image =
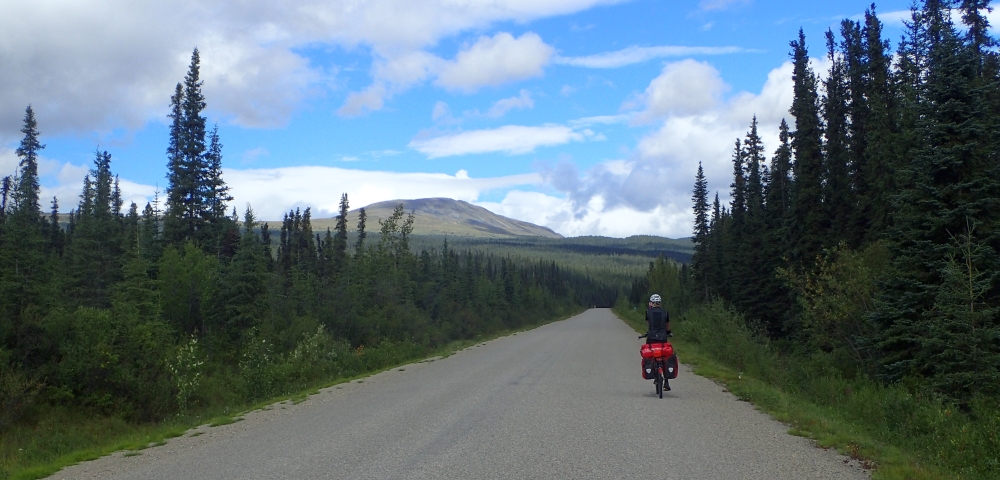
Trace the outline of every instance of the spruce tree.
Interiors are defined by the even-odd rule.
[[[970,285],[988,285],[994,278],[977,276],[969,265],[981,272],[1000,271],[1000,258],[990,239],[996,227],[995,212],[1000,210],[1000,186],[996,180],[996,160],[986,147],[994,142],[989,133],[990,117],[982,101],[987,94],[979,77],[979,65],[974,46],[964,43],[950,20],[951,10],[946,2],[928,0],[921,12],[922,38],[913,39],[913,44],[926,46],[926,72],[917,87],[914,142],[910,153],[911,161],[900,171],[900,189],[893,203],[898,212],[890,236],[895,254],[892,260],[893,275],[887,280],[876,317],[883,330],[884,374],[893,379],[916,375],[949,384],[948,372],[977,368],[962,351],[966,348],[959,331],[945,325],[960,318],[971,321],[978,317],[957,317],[957,312],[967,310],[979,300],[976,295],[961,297],[946,292],[955,285],[956,265],[966,265],[960,272]],[[943,349],[953,355],[937,358],[937,364],[930,364],[922,357],[928,349]],[[960,244],[968,246],[962,256],[955,256],[955,239],[962,236]],[[988,323],[980,326],[1000,336],[1000,325]],[[986,302],[995,306],[994,300],[986,293]]]
[[[355,247],[356,255],[360,255],[364,249],[364,244],[366,236],[366,226],[367,216],[365,208],[363,207],[359,209],[357,229],[357,242]]]
[[[30,105],[26,108],[22,132],[24,136],[15,152],[19,159],[18,175],[9,184],[10,205],[6,205],[7,215],[2,228],[0,240],[0,318],[7,319],[0,323],[0,341],[14,350],[21,347],[13,344],[15,335],[23,335],[25,318],[21,315],[31,306],[39,306],[44,300],[44,290],[50,278],[45,259],[45,239],[43,235],[43,221],[39,203],[38,152],[46,147],[39,141],[39,133],[33,111]],[[22,357],[30,353],[22,349],[17,352]]]
[[[759,221],[763,219],[765,203],[763,178],[766,170],[763,142],[758,132],[758,127],[756,115],[754,115],[750,128],[743,142],[743,155],[745,163],[745,198],[748,221]]]
[[[758,294],[765,299],[760,308],[760,318],[765,321],[770,335],[777,337],[786,333],[793,305],[791,295],[784,283],[776,276],[776,269],[780,267],[788,267],[790,244],[788,230],[793,200],[794,187],[791,172],[792,154],[788,124],[783,119],[779,127],[779,144],[772,157],[766,186],[765,223],[766,228],[762,248],[764,260],[760,268],[761,274]]]
[[[768,260],[766,249],[767,245],[765,191],[763,179],[768,176],[763,144],[758,132],[756,115],[754,116],[749,130],[743,143],[744,147],[743,154],[746,165],[746,180],[745,184],[747,209],[739,241],[741,272],[740,276],[742,307],[747,313],[748,317],[763,320],[767,319],[769,313],[766,308],[770,301],[760,286],[774,277],[774,271]]]
[[[791,208],[793,187],[792,172],[792,155],[789,126],[783,118],[779,127],[779,145],[774,154],[769,170],[768,182],[765,186],[766,196],[765,203],[767,215],[768,230],[774,232],[782,230]]]
[[[826,92],[822,100],[823,114],[826,123],[825,136],[825,189],[824,202],[830,222],[830,230],[825,243],[833,246],[841,241],[847,241],[854,245],[858,245],[861,235],[853,230],[855,203],[851,186],[849,147],[848,116],[846,67],[841,57],[837,54],[835,38],[833,32],[828,30],[826,34],[827,44],[827,57],[831,64],[829,75],[824,84]]]
[[[34,225],[39,222],[41,213],[39,197],[40,186],[38,172],[38,158],[40,150],[44,149],[45,145],[41,144],[39,140],[39,133],[33,110],[30,105],[26,109],[21,132],[24,136],[15,152],[19,159],[19,174],[16,182],[14,196],[16,213],[24,215],[24,219]]]
[[[336,233],[333,240],[333,266],[334,270],[338,275],[345,267],[345,263],[347,259],[347,219],[349,211],[349,203],[347,194],[343,193],[340,201],[338,214],[336,224]]]
[[[792,134],[791,146],[794,153],[795,188],[790,227],[792,244],[791,257],[796,263],[803,264],[812,261],[824,246],[823,241],[828,229],[828,224],[823,203],[823,182],[822,127],[819,116],[817,86],[817,80],[810,66],[804,34],[800,28],[798,39],[790,44],[792,48],[794,96],[790,112],[795,120],[795,130]]]
[[[172,97],[169,117],[171,121],[169,146],[167,150],[168,168],[167,208],[164,217],[164,237],[170,242],[176,244],[191,240],[208,252],[215,254],[224,250],[224,236],[232,230],[232,223],[226,215],[227,202],[232,200],[222,179],[222,147],[216,126],[210,133],[206,128],[206,119],[202,113],[206,107],[200,75],[200,55],[196,48],[192,54],[189,70],[182,83],[178,83]]]
[[[860,199],[864,204],[860,210],[869,219],[866,240],[871,241],[881,238],[892,222],[891,200],[896,191],[895,172],[902,167],[899,153],[902,145],[899,132],[898,94],[893,87],[892,56],[889,52],[889,43],[881,38],[882,26],[873,7],[865,13],[865,22],[862,33],[866,58],[864,96],[867,103],[869,116],[865,131],[867,146],[863,154],[861,173],[865,187],[865,196]]]
[[[700,292],[704,293],[704,300],[708,301],[710,297],[708,286],[708,278],[710,278],[708,253],[709,221],[709,212],[707,182],[705,178],[701,162],[699,162],[692,199],[695,218],[693,230],[695,246],[694,253],[692,257],[692,268],[694,272],[694,278]]]
[[[57,198],[53,196],[51,204],[51,211],[49,219],[49,228],[47,237],[47,249],[50,255],[60,258],[63,254],[63,247],[65,243],[65,234],[60,225],[59,218],[59,206]]]
[[[68,249],[66,263],[69,269],[66,288],[74,304],[91,307],[105,308],[111,305],[113,284],[121,280],[125,249],[131,243],[123,237],[121,212],[115,210],[120,204],[120,195],[115,195],[114,176],[111,171],[111,155],[106,151],[97,150],[95,154],[94,167],[85,178],[73,239]]]

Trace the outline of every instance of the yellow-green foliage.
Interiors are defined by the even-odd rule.
[[[832,353],[848,367],[859,368],[872,365],[874,353],[870,340],[876,337],[877,329],[870,317],[875,308],[879,278],[886,270],[889,254],[884,243],[875,243],[860,251],[853,251],[843,244],[825,251],[812,270],[800,273],[779,267],[779,274],[795,292],[799,308],[799,332],[809,347]]]

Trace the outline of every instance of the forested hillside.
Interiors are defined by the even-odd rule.
[[[3,179],[0,212],[0,431],[15,428],[28,429],[58,410],[145,422],[212,406],[244,404],[339,377],[350,376],[418,357],[455,340],[474,338],[550,320],[590,304],[612,304],[621,289],[564,268],[551,261],[515,259],[510,256],[450,248],[446,242],[414,253],[410,242],[414,219],[400,207],[377,225],[347,224],[348,196],[342,196],[341,215],[332,230],[312,231],[309,209],[290,211],[280,225],[257,224],[251,207],[237,214],[221,176],[222,144],[216,128],[207,128],[196,49],[187,75],[170,99],[171,121],[167,153],[168,186],[162,203],[124,206],[109,152],[97,151],[77,205],[61,227],[58,201],[53,198],[50,216],[40,210],[37,157],[44,146],[30,105],[25,111],[18,175]],[[3,465],[18,464],[15,438],[4,436]],[[28,434],[26,443],[39,441],[45,436]]]

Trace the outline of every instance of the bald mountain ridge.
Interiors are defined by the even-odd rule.
[[[377,232],[379,228],[378,220],[389,217],[397,205],[402,204],[406,212],[414,212],[414,235],[447,235],[467,237],[502,238],[537,237],[557,239],[564,237],[548,228],[496,214],[486,209],[464,201],[445,198],[425,198],[409,200],[393,200],[375,203],[364,207],[367,215],[367,229],[372,232]],[[333,228],[337,222],[335,218],[312,219],[313,230],[324,230],[328,227]],[[348,213],[348,223],[350,231],[356,229],[359,209],[354,209]]]

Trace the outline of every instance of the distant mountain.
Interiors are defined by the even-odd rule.
[[[397,205],[402,203],[406,212],[414,212],[414,235],[446,235],[466,237],[506,238],[529,237],[562,238],[564,237],[548,228],[498,215],[484,208],[476,206],[464,201],[442,198],[426,198],[411,200],[394,200],[376,203],[364,207],[367,215],[367,231],[378,232],[379,228],[378,220],[389,217]],[[335,227],[336,217],[325,219],[311,219],[314,232]],[[348,218],[349,231],[355,231],[357,224],[358,209],[350,211]]]

